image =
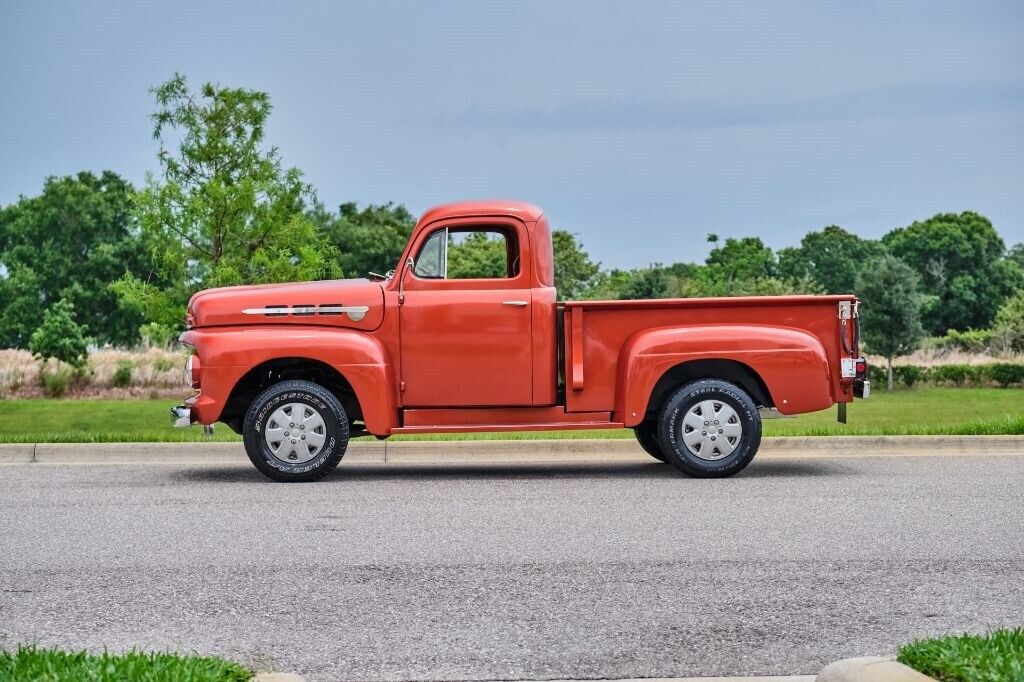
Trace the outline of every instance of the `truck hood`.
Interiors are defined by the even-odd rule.
[[[384,301],[382,284],[364,279],[349,279],[298,283],[229,287],[204,290],[192,296],[187,309],[188,327],[266,324],[324,325],[369,330],[377,328],[383,320]]]

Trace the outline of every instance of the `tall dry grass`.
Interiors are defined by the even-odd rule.
[[[71,384],[65,397],[101,397],[116,398],[139,397],[178,397],[187,392],[182,380],[183,352],[151,348],[146,350],[134,351],[110,349],[97,350],[90,354],[87,369],[82,377]],[[48,397],[40,381],[41,364],[26,350],[0,349],[0,398]],[[126,385],[118,386],[115,378],[120,366],[130,366],[130,378]],[[55,362],[50,360],[46,371],[56,371]]]
[[[924,367],[930,367],[953,364],[966,365],[978,365],[999,362],[1020,364],[1024,362],[1024,354],[1020,353],[970,352],[954,349],[944,349],[932,347],[926,345],[911,354],[894,358],[893,366],[912,365]],[[875,366],[886,366],[885,357],[867,354],[868,362]]]

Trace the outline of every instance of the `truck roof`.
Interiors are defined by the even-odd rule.
[[[513,216],[525,222],[536,222],[543,215],[544,211],[538,207],[528,203],[519,201],[502,199],[482,199],[447,203],[428,208],[419,219],[419,225],[444,219],[480,216]]]

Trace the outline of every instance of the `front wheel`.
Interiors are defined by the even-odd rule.
[[[638,442],[644,451],[654,458],[662,462],[666,462],[666,457],[658,440],[657,429],[657,422],[644,421],[636,426],[634,430],[635,435]]]
[[[706,478],[731,476],[747,466],[758,450],[762,434],[761,421],[755,403],[743,389],[727,381],[706,379],[690,383],[677,390],[666,402],[659,421],[658,433],[669,463],[681,471],[692,476]]]
[[[289,380],[270,386],[253,401],[246,415],[243,427],[243,438],[247,455],[258,470],[271,479],[282,482],[314,481],[321,478],[338,465],[346,450],[349,439],[349,425],[346,413],[338,400],[330,391],[312,382],[300,380]]]

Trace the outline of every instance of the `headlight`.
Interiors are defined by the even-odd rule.
[[[199,388],[200,382],[200,374],[201,364],[197,355],[189,355],[185,361],[184,374],[184,381],[186,385],[192,388]]]

